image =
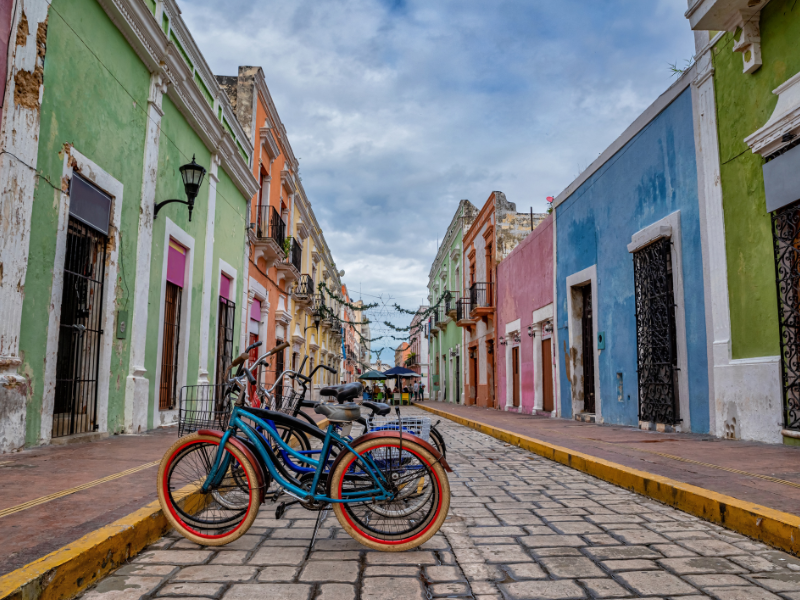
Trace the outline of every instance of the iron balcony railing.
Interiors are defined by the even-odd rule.
[[[296,285],[294,293],[296,297],[306,299],[312,299],[314,295],[314,283],[310,275],[306,274],[302,274]]]
[[[301,270],[302,258],[302,246],[292,237],[287,237],[288,242],[284,241],[284,248],[288,250],[286,261],[293,266],[299,271]]]
[[[480,282],[478,283],[474,283],[470,288],[470,297],[471,311],[479,308],[493,307],[493,284],[490,282]]]
[[[282,248],[286,237],[286,226],[280,215],[274,207],[267,205],[258,205],[257,211],[256,232],[256,238],[261,240],[272,239]]]
[[[470,318],[471,307],[470,298],[468,297],[463,297],[458,300],[457,305],[457,313],[456,320],[459,321]]]
[[[447,291],[444,296],[444,300],[445,314],[448,314],[456,310],[456,305],[458,298],[457,293],[451,291]]]

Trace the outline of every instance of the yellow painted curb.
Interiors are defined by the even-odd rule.
[[[0,577],[0,600],[66,600],[75,596],[121,565],[167,533],[170,528],[157,500],[140,509],[69,544],[19,569]],[[185,511],[192,512],[200,509],[201,496],[192,493],[180,501]]]
[[[514,445],[621,487],[651,498],[779,549],[795,554],[800,553],[800,517],[668,478],[628,467],[586,454],[472,420],[421,404],[416,404],[417,407],[471,428],[509,444]]]

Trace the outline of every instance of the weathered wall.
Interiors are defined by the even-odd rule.
[[[761,12],[761,35],[763,66],[753,74],[743,75],[741,54],[732,52],[733,33],[724,34],[713,50],[714,79],[718,116],[718,128],[726,242],[731,328],[731,352],[734,359],[779,355],[780,351],[777,312],[777,302],[770,216],[766,211],[762,167],[764,159],[750,150],[743,140],[768,122],[778,100],[771,91],[800,71],[800,8],[794,0],[772,0]]]
[[[557,228],[557,302],[556,311],[559,346],[559,387],[562,415],[572,416],[571,387],[567,374],[569,357],[563,356],[569,344],[566,277],[597,264],[596,331],[606,333],[605,349],[600,352],[597,372],[604,422],[631,425],[638,424],[637,346],[632,255],[626,250],[632,234],[676,211],[680,211],[684,295],[687,339],[689,400],[692,431],[707,432],[709,425],[706,336],[696,168],[691,92],[687,89],[604,165],[555,208]],[[616,372],[623,374],[623,393],[618,401]]]
[[[532,322],[532,312],[553,302],[553,237],[552,216],[547,216],[497,267],[497,336],[504,335],[507,324],[520,319],[520,412],[530,413],[534,406],[534,369],[538,368],[533,359],[533,342],[527,334],[527,328]],[[496,395],[501,405],[505,402],[507,385],[511,384],[507,379],[505,353],[510,353],[513,343],[506,346],[497,345],[497,388]]]
[[[153,224],[153,234],[149,297],[150,309],[148,313],[146,358],[144,363],[148,374],[150,389],[149,394],[148,423],[150,427],[159,425],[154,410],[155,388],[159,385],[157,364],[159,335],[161,328],[159,320],[164,299],[162,295],[163,260],[165,251],[165,229],[167,217],[194,238],[194,254],[191,287],[191,307],[183,306],[182,310],[192,309],[189,331],[182,330],[180,342],[182,347],[189,343],[188,362],[186,366],[186,380],[178,381],[178,387],[195,383],[199,366],[198,348],[200,332],[200,321],[204,267],[205,234],[209,192],[207,174],[196,200],[191,223],[188,219],[188,210],[184,205],[172,204],[162,208]],[[190,161],[194,154],[197,163],[207,167],[210,163],[210,153],[169,97],[165,95],[162,106],[164,115],[162,119],[156,190],[157,202],[172,198],[184,199],[185,195],[179,170],[180,166]],[[216,339],[215,330],[212,326],[210,337]],[[216,315],[215,304],[212,300],[212,313]],[[217,205],[223,202],[218,193]],[[213,373],[213,367],[209,364],[209,372]]]
[[[106,281],[106,293],[115,294],[117,308],[132,309],[139,201],[141,183],[149,73],[95,0],[54,0],[48,26],[38,163],[41,173],[57,186],[61,186],[64,144],[69,143],[125,186],[121,220],[121,265],[118,281]],[[23,363],[21,370],[29,379],[26,444],[39,444],[45,364],[56,357],[46,355],[51,292],[54,269],[63,269],[63,265],[55,265],[55,232],[58,225],[58,192],[41,178],[37,188],[33,207],[30,251],[20,341]],[[109,432],[120,431],[123,425],[124,390],[129,347],[128,340],[114,339],[110,374],[99,374],[110,377],[108,416]],[[114,336],[114,331],[106,331],[104,336]]]

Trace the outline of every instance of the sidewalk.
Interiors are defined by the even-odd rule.
[[[532,416],[481,408],[426,401],[420,406],[429,406],[441,411],[563,447],[632,468],[658,475],[780,511],[800,516],[800,449],[786,446],[743,441],[723,440],[707,435],[685,434],[667,434],[643,431],[628,427],[591,424],[571,420]]]
[[[29,563],[131,513],[157,499],[155,480],[159,462],[164,452],[177,438],[177,428],[167,428],[132,436],[114,436],[95,442],[45,446],[13,454],[0,455],[0,540],[0,575],[4,575]],[[20,506],[36,500],[43,502],[29,507]]]

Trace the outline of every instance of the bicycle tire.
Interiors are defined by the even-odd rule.
[[[442,458],[446,460],[446,446],[444,438],[442,434],[438,430],[435,426],[431,426],[430,432],[431,442],[436,449],[441,454]]]
[[[246,505],[236,509],[221,507],[214,498],[214,492],[220,493],[221,486],[204,494],[200,490],[200,485],[209,472],[221,438],[194,433],[176,441],[163,456],[158,473],[157,488],[159,502],[166,519],[182,536],[197,544],[208,546],[225,545],[241,537],[250,527],[258,514],[261,494],[256,473],[257,465],[252,465],[247,456],[231,443],[226,444],[225,451],[232,455],[232,464],[240,465],[244,473],[248,488],[246,492]],[[226,479],[234,482],[227,487],[227,493],[242,495],[241,484],[234,481],[234,477],[226,475]]]
[[[406,496],[412,495],[416,489],[417,496],[428,494],[431,499],[430,506],[421,507],[410,519],[408,513],[396,518],[386,517],[386,512],[401,504],[395,500],[382,503],[386,509],[379,515],[378,523],[372,522],[369,514],[378,514],[369,507],[375,504],[372,500],[361,503],[333,503],[333,509],[340,524],[351,537],[363,545],[380,551],[399,552],[420,546],[438,532],[447,516],[450,504],[450,486],[445,470],[429,451],[411,440],[402,439],[403,459],[397,463],[405,465],[404,472],[410,469],[409,465],[415,460],[419,463],[422,475],[405,474],[407,481],[401,484],[399,497],[406,488]],[[332,499],[342,499],[348,480],[351,485],[359,481],[368,486],[372,484],[369,476],[357,474],[356,456],[348,451],[330,475],[329,488]],[[390,456],[395,449],[399,457],[400,437],[381,437],[361,442],[352,448],[360,455],[371,453],[373,457]],[[385,471],[391,481],[394,469],[387,467]]]

